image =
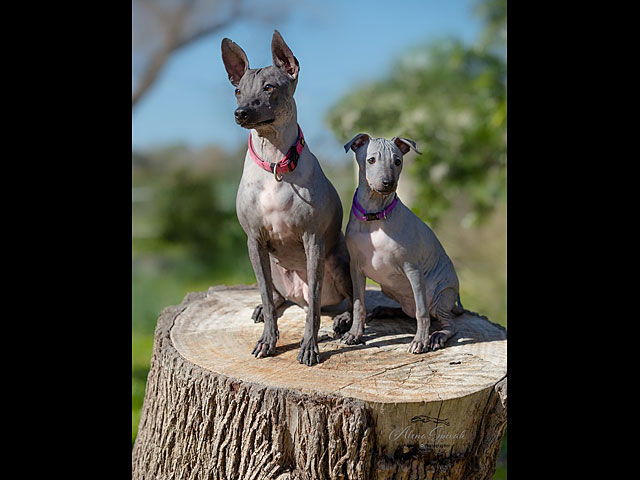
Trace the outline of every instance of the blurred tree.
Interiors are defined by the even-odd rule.
[[[507,12],[507,4],[506,0],[486,0],[477,3],[474,10],[476,14],[485,20],[485,26],[479,40],[479,46],[486,51],[490,51],[498,56],[506,57],[506,50],[507,30],[506,26]]]
[[[133,24],[132,29],[133,77],[132,108],[152,86],[169,58],[178,50],[220,30],[241,18],[253,18],[269,22],[285,15],[285,9],[271,1],[268,6],[248,0],[132,0]]]
[[[488,0],[477,5],[476,11],[483,15],[486,26],[476,45],[469,47],[451,38],[413,49],[401,57],[388,78],[363,86],[340,100],[330,111],[327,118],[329,126],[340,139],[348,140],[360,131],[383,137],[404,136],[416,141],[423,154],[417,157],[411,171],[417,181],[414,211],[432,223],[437,222],[459,192],[464,191],[470,202],[470,215],[466,217],[472,222],[482,220],[497,203],[505,200],[506,186],[506,57],[505,53],[506,1]]]
[[[220,252],[233,256],[239,251],[246,251],[246,237],[237,220],[234,208],[227,209],[220,206],[215,180],[211,177],[193,173],[181,168],[172,177],[160,196],[158,204],[158,217],[160,221],[160,238],[167,242],[185,247],[189,253],[207,265],[219,260]]]

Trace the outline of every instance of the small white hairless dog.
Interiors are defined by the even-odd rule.
[[[417,320],[417,332],[407,351],[416,354],[441,348],[454,333],[453,318],[464,312],[459,296],[459,281],[452,262],[432,230],[397,198],[396,190],[403,163],[403,156],[411,149],[419,153],[415,143],[409,139],[395,137],[391,140],[376,138],[360,133],[345,145],[345,151],[354,150],[359,168],[359,184],[355,194],[346,233],[346,241],[350,256],[350,268],[353,287],[353,324],[341,340],[348,344],[362,343],[365,319],[396,316],[404,314]],[[384,294],[399,302],[401,309],[378,307],[367,316],[364,302],[366,276],[379,283]],[[439,323],[439,329],[430,334],[431,318]]]

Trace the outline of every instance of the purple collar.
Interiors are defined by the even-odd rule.
[[[397,193],[394,193],[394,198],[392,202],[383,210],[379,212],[373,213],[367,213],[362,206],[358,203],[357,198],[357,188],[353,198],[352,207],[352,211],[357,218],[362,221],[373,221],[377,220],[386,219],[388,215],[395,206],[397,202]]]

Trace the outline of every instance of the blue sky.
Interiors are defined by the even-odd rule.
[[[132,116],[132,144],[134,149],[145,149],[180,142],[196,148],[215,143],[230,150],[246,142],[248,132],[235,124],[232,113],[236,107],[233,87],[229,82],[220,55],[220,45],[222,37],[229,37],[245,50],[252,69],[272,64],[270,44],[274,28],[278,29],[302,65],[295,97],[298,109],[298,121],[313,152],[334,157],[339,154],[344,139],[336,139],[324,123],[326,113],[340,98],[361,83],[383,78],[404,49],[442,37],[452,36],[471,44],[480,32],[481,24],[473,12],[474,0],[319,1],[307,0],[291,2],[291,13],[283,21],[268,23],[244,18],[230,26],[185,48],[172,57],[156,82],[134,109]]]

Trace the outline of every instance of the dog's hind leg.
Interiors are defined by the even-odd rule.
[[[435,307],[431,313],[435,320],[439,322],[441,328],[430,335],[429,340],[429,349],[433,351],[443,348],[447,340],[455,333],[455,329],[453,321],[454,317],[458,315],[459,306],[455,304],[459,298],[457,293],[451,288],[446,288],[440,295],[436,301]]]
[[[325,270],[325,276],[330,275],[334,289],[338,295],[347,301],[347,307],[346,311],[334,317],[333,322],[333,329],[336,335],[340,336],[349,331],[353,323],[353,288],[350,271],[350,267],[349,254],[343,241],[335,253],[328,258],[327,267]],[[323,296],[325,296],[325,291],[323,288]],[[341,233],[341,240],[343,234]]]
[[[273,300],[274,306],[276,310],[276,317],[280,317],[285,308],[286,299],[284,298],[274,286],[273,291]],[[255,308],[252,315],[252,319],[255,323],[259,323],[264,322],[263,305],[259,303]]]
[[[283,269],[274,260],[273,256],[269,255],[271,270],[271,274],[273,289],[273,301],[276,312],[276,318],[279,318],[289,305],[286,296],[288,291],[287,286],[283,278]],[[259,303],[255,308],[251,317],[254,323],[264,322],[263,305]]]
[[[347,310],[344,312],[335,316],[333,319],[333,330],[337,336],[339,336],[349,331],[353,323],[353,318],[352,313],[353,307],[353,303],[350,299],[347,302]]]

